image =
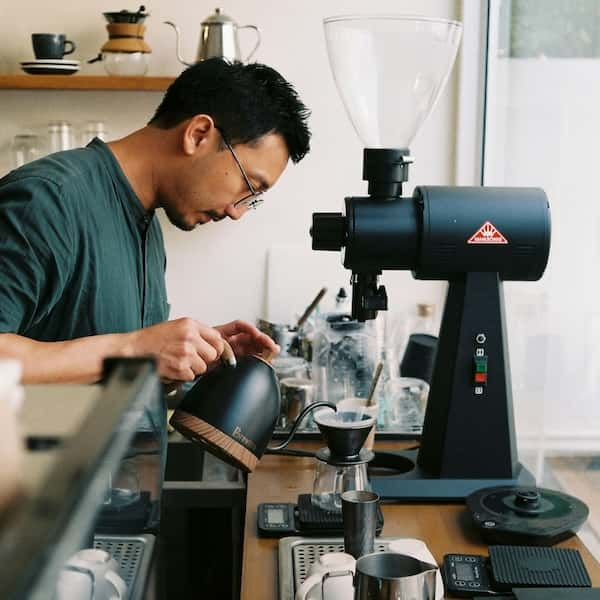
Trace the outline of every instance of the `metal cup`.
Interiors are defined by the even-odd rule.
[[[376,493],[364,490],[351,490],[341,494],[345,552],[357,559],[366,554],[374,552],[374,543],[376,531],[377,512],[379,497]]]
[[[280,379],[280,386],[282,399],[280,423],[282,427],[286,427],[295,421],[301,411],[314,401],[315,391],[314,383],[310,379],[292,377]]]
[[[437,567],[419,560],[413,557],[391,552],[367,554],[356,561],[354,600],[435,600],[436,594],[436,585]]]
[[[262,319],[258,319],[257,324],[258,329],[271,337],[280,347],[280,357],[298,355],[298,331],[290,325],[274,323]]]

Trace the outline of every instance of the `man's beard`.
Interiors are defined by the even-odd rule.
[[[163,205],[164,210],[167,217],[172,224],[179,229],[185,231],[191,231],[195,228],[196,224],[190,224],[185,221],[180,213],[176,211],[171,209],[171,207],[165,206]]]
[[[191,224],[185,221],[182,215],[178,211],[174,210],[170,207],[163,207],[170,222],[179,229],[185,231],[191,231],[198,225],[203,225],[207,223],[195,223]],[[215,211],[208,210],[203,212],[211,217],[214,222],[225,219],[226,215],[222,215]]]

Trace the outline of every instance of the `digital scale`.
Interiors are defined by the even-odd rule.
[[[343,522],[341,513],[325,511],[312,506],[309,494],[301,494],[298,498],[298,504],[286,503],[262,503],[258,505],[257,513],[258,531],[261,537],[282,537],[301,534],[310,536],[339,535],[343,534]],[[377,536],[381,533],[384,521],[380,508],[378,508],[376,530]]]
[[[533,587],[538,588],[591,588],[591,580],[579,552],[573,549],[520,546],[489,546],[489,557],[479,555],[449,554],[444,556],[442,575],[448,594],[459,597],[495,596],[500,593],[510,592],[515,588]],[[555,598],[554,591],[547,598]]]

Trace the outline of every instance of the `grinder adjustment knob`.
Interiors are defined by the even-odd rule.
[[[345,245],[346,233],[346,220],[342,213],[313,213],[313,223],[310,231],[312,238],[312,250],[322,250],[339,251]]]

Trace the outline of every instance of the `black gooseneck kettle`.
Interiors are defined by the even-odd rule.
[[[298,426],[307,413],[319,407],[328,406],[335,410],[335,405],[324,402],[315,402],[306,407],[296,419],[287,440],[275,448],[267,448],[280,413],[281,403],[279,385],[273,368],[266,358],[254,355],[243,356],[236,360],[231,347],[225,341],[225,350],[222,357],[222,364],[203,376],[185,396],[171,418],[170,424],[186,438],[202,444],[213,454],[230,464],[245,471],[253,471],[264,452],[270,450],[282,450],[291,440]]]

